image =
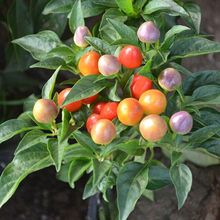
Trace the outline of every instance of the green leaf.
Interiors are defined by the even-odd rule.
[[[136,14],[133,7],[133,3],[132,2],[134,1],[130,0],[125,1],[123,0],[115,0],[120,9],[128,15],[134,15]]]
[[[142,12],[143,8],[148,1],[149,0],[136,0],[133,5],[135,6],[132,6],[136,9],[134,10],[140,13]]]
[[[149,200],[154,202],[155,201],[154,196],[154,191],[145,189],[145,190],[142,195],[146,198],[149,199]]]
[[[16,135],[25,131],[31,130],[34,127],[30,127],[29,125],[30,124],[25,121],[18,119],[11,119],[5,122],[0,125],[0,143],[6,141]]]
[[[192,185],[192,174],[189,168],[184,164],[179,164],[181,165],[176,165],[170,168],[170,176],[173,183],[175,187],[177,199],[178,201],[178,209],[182,208],[182,207],[184,204]]]
[[[203,101],[210,100],[219,96],[220,96],[220,85],[204,85],[206,86],[202,86],[194,90],[192,97],[193,101]]]
[[[203,109],[202,111],[201,109],[199,116],[194,116],[194,119],[197,121],[199,118],[199,121],[206,125],[220,125],[220,112],[217,111],[212,109]]]
[[[171,48],[171,54],[172,58],[170,59],[184,58],[198,56],[212,53],[216,53],[220,52],[220,43],[212,41],[202,37],[198,36],[192,36],[194,37],[189,37],[177,39],[173,44]]]
[[[99,184],[103,177],[110,168],[111,168],[112,164],[110,161],[106,160],[105,160],[101,162],[100,162],[97,160],[93,160],[93,187],[97,186]]]
[[[91,176],[85,187],[83,195],[83,199],[85,199],[96,194],[99,191],[98,186],[103,178],[105,177],[107,172],[110,168],[111,167],[111,163],[108,161],[99,162],[95,160],[93,160],[93,164],[94,170],[93,176]]]
[[[84,133],[78,130],[76,131],[74,131],[73,136],[76,140],[81,146],[86,148],[89,152],[94,153],[95,153],[98,147],[92,140],[91,137]]]
[[[94,195],[99,192],[99,191],[98,187],[93,185],[93,176],[91,176],[85,186],[83,194],[83,199],[86,199]]]
[[[55,70],[61,66],[65,66],[66,63],[65,62],[62,58],[56,57],[53,57],[49,58],[45,58],[45,59],[30,66],[30,68],[43,68],[53,70]]]
[[[43,87],[42,90],[42,98],[47,99],[52,99],[53,92],[57,77],[58,74],[60,70],[61,66],[59,67],[58,67],[51,77],[46,83]]]
[[[43,15],[44,13],[45,15],[51,13],[63,13],[70,12],[71,9],[73,4],[76,1],[74,0],[50,0],[46,6],[45,7],[43,11]]]
[[[171,184],[171,181],[168,168],[165,167],[160,165],[154,165],[149,167],[149,181],[147,187],[147,189],[152,190],[157,190],[170,184]]]
[[[21,141],[19,143],[18,147],[16,148],[15,155],[39,143],[43,143],[46,144],[47,142],[47,134],[46,134],[40,130],[33,130],[25,134]]]
[[[48,52],[59,45],[61,45],[61,42],[59,38],[56,33],[52,32],[53,31],[45,30],[47,31],[42,31],[36,34],[28,35],[12,41],[13,43],[17,44],[29,52],[30,52],[34,59],[38,60],[42,60],[46,57]]]
[[[65,100],[63,104],[64,105],[69,104],[69,103],[84,99],[89,97],[95,95],[104,89],[106,87],[102,84],[104,83],[95,83],[95,81],[97,78],[97,76],[93,75],[89,76],[86,76],[82,78],[78,81],[76,83],[72,88]]]
[[[95,4],[90,0],[84,0],[82,3],[82,9],[84,17],[84,18],[88,18],[91,17],[96,16],[104,12],[105,11],[105,7],[97,4]]]
[[[219,165],[220,163],[220,157],[217,156],[208,152],[205,148],[197,148],[192,150],[188,149],[184,150],[183,153],[183,159],[191,162],[197,165],[197,166],[206,167],[215,165]]]
[[[83,13],[81,4],[81,0],[76,0],[76,1],[73,5],[72,9],[70,13],[69,22],[69,26],[72,33],[74,33],[77,27],[79,26],[83,26],[85,25]]]
[[[59,46],[53,49],[47,54],[46,58],[60,58],[66,62],[64,63],[69,63],[74,60],[74,57],[76,53],[76,51],[73,51],[75,50],[65,45],[60,45],[62,46]]]
[[[73,124],[71,121],[71,117],[70,113],[66,110],[64,109],[62,112],[62,121],[60,133],[60,140],[61,142],[67,139],[71,136],[74,131],[80,129],[83,125],[84,123],[80,121],[78,121]]]
[[[209,85],[212,84],[216,85],[220,85],[220,71],[211,70],[209,71],[205,71],[194,73],[192,74],[183,81],[183,89],[185,94],[190,94],[197,88],[201,86]]]
[[[117,9],[112,8],[107,10],[105,10],[107,11],[103,14],[101,22],[99,28],[99,32],[102,39],[110,43],[114,42],[115,41],[120,37],[117,32],[115,32],[114,28],[110,25],[107,19],[112,19],[116,21],[124,22],[127,20],[127,16],[123,15],[125,14],[123,13]]]
[[[118,81],[116,80],[114,85],[108,89],[107,90],[106,92],[107,94],[108,99],[114,101],[114,102],[118,102],[121,101],[121,97],[119,97],[118,92]]]
[[[131,212],[132,212],[138,199],[140,198],[146,187],[148,183],[148,168],[147,164],[142,164],[134,162],[129,162],[131,163],[128,163],[123,167],[121,169],[118,176],[116,184],[117,192],[117,202],[119,213],[119,220],[126,220]]]
[[[57,173],[58,172],[59,172],[63,158],[64,152],[64,148],[67,144],[67,142],[60,142],[56,139],[55,138],[51,138],[50,140],[49,138],[48,145],[48,150],[53,161],[55,165]]]
[[[110,54],[114,55],[115,51],[117,47],[118,46],[112,46],[103,40],[99,39],[101,38],[91,37],[86,37],[86,41],[93,47],[97,50],[101,52],[102,53],[106,54]]]
[[[148,2],[148,3],[145,7],[143,11],[144,14],[150,14],[154,13],[158,11],[164,11],[172,13],[176,13],[182,15],[188,15],[184,8],[182,7],[174,1],[172,0],[152,0]]]
[[[171,159],[171,166],[173,166],[180,162],[182,158],[180,157],[182,157],[182,153],[181,152],[173,151],[172,150]]]
[[[115,1],[116,0],[110,0],[112,1],[106,0],[93,0],[91,1],[95,4],[104,6],[109,7],[117,7],[117,5]]]
[[[64,158],[64,162],[66,163],[70,162],[75,159],[78,158],[87,158],[91,159],[95,157],[94,156],[90,149],[88,149],[77,143],[76,144],[68,145],[69,146],[65,147]]]
[[[69,183],[68,175],[70,166],[71,164],[71,162],[67,162],[69,163],[62,164],[61,167],[60,171],[58,172],[56,178],[57,176],[57,179],[64,182]]]
[[[131,140],[127,140],[127,138],[124,140],[119,139],[121,140],[114,141],[110,144],[105,147],[102,152],[102,155],[108,155],[113,152],[117,150],[123,151],[124,152],[130,155],[136,155],[138,150],[141,150],[142,148],[143,147],[139,145],[139,140],[135,139]]]
[[[198,35],[200,32],[201,16],[201,10],[199,6],[198,5],[198,4],[191,2],[187,2],[185,3],[184,4],[184,9],[188,12],[188,16],[183,16],[183,17],[185,20],[196,32]]]
[[[220,157],[220,140],[218,139],[211,139],[207,140],[206,142],[204,142],[198,146],[198,147],[206,149],[206,150],[212,154],[216,155],[216,156]]]
[[[52,165],[52,162],[49,156],[46,145],[44,144],[39,144],[21,152],[15,156],[13,160],[4,170],[1,175],[0,180],[0,207],[1,207],[9,200],[16,190],[18,186],[25,177],[32,173]]]
[[[54,32],[61,38],[66,28],[67,20],[67,15],[65,13],[61,13],[59,14],[53,14],[45,15],[41,14],[37,16],[37,22],[41,24],[38,25],[40,26],[39,30],[50,30]],[[31,10],[36,10],[35,8]]]
[[[180,73],[184,75],[186,79],[190,77],[191,75],[192,77],[192,72],[187,69],[184,67],[176,63],[172,62],[170,64],[171,68],[172,67],[179,71]]]
[[[84,173],[91,165],[91,161],[90,160],[76,159],[75,161],[74,159],[70,165],[68,172],[68,181],[71,187],[74,188],[74,185],[75,183]]]
[[[161,49],[164,50],[169,49],[169,48],[172,44],[176,36],[177,35],[187,30],[189,30],[191,29],[185,26],[180,25],[176,25],[172,27],[165,35],[165,37],[163,42],[161,46]]]
[[[220,129],[219,125],[209,125],[211,126],[207,126],[197,130],[192,133],[189,140],[192,145],[197,144],[203,143],[205,141],[209,139],[215,135],[220,131]]]
[[[114,44],[130,44],[134,45],[139,46],[139,44],[136,32],[130,27],[119,21],[111,19],[107,19],[107,20],[109,23],[119,35],[121,37],[115,41]]]

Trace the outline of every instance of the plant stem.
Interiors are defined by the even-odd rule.
[[[181,88],[179,88],[176,90],[180,97],[182,103],[186,102],[185,101],[184,95],[183,94]]]

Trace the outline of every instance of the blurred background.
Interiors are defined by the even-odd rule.
[[[28,69],[33,62],[31,56],[19,47],[9,43],[14,39],[46,29],[54,30],[64,40],[68,39],[71,35],[62,24],[67,17],[63,14],[55,14],[44,16],[41,13],[48,0],[19,0],[15,1],[9,0],[0,0],[0,122],[17,117],[23,110],[22,104],[24,100],[30,98],[31,94],[39,95],[43,84],[51,75],[51,71],[36,69]],[[75,220],[81,220],[86,219],[88,201],[81,200],[84,185],[86,181],[86,177],[82,178],[76,186],[75,190],[70,189],[68,185],[57,180],[54,168],[50,168],[31,175],[24,180],[13,197],[9,201],[0,211],[0,220]],[[131,220],[220,220],[220,167],[200,168],[194,165],[189,164],[194,176],[193,187],[185,206],[178,212],[176,199],[174,190],[168,187],[155,194],[154,202],[143,197],[138,203],[134,212],[128,219]],[[220,42],[220,0],[197,0],[196,2],[201,6],[202,12],[202,32],[211,35],[213,39]],[[220,55],[216,54],[202,57],[184,60],[184,66],[194,72],[207,69],[220,69]],[[14,138],[10,141],[1,145],[0,152],[0,171],[12,158],[14,150],[19,139]],[[62,73],[61,78],[68,78],[68,73]]]

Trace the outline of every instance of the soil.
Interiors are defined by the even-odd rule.
[[[81,199],[86,177],[79,182],[74,190],[70,189],[68,185],[55,179],[55,170],[49,167],[48,169],[35,173],[26,178],[21,184],[13,197],[9,201],[0,211],[0,220],[61,220],[84,220],[86,217],[88,202]],[[192,171],[194,179],[192,189],[185,205],[180,211],[178,211],[174,189],[170,187],[165,188],[155,193],[155,201],[151,202],[145,198],[140,199],[136,207],[129,220],[214,220],[220,220],[220,166],[205,168],[201,168],[188,163]],[[203,12],[202,27],[203,32],[213,35],[215,40],[220,42],[220,0],[215,0],[207,1],[201,0],[197,0],[201,7]],[[202,57],[184,60],[184,66],[194,72],[207,69],[220,69],[220,55],[211,55]],[[5,147],[1,146],[3,150],[0,155],[0,160],[7,159],[6,163],[12,158],[5,158],[9,151],[8,146],[13,148],[15,140],[12,142],[7,143]],[[0,164],[1,167],[5,164]]]

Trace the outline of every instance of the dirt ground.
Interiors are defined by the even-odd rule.
[[[85,179],[80,180],[75,190],[70,189],[67,184],[58,181],[55,177],[55,172],[50,168],[43,171],[30,175],[20,186],[14,196],[0,211],[0,220],[62,220],[84,220],[87,212],[87,201],[81,200],[83,187],[85,183]],[[185,206],[178,212],[176,199],[174,190],[170,187],[157,191],[155,197],[155,203],[143,198],[139,201],[135,210],[129,218],[129,220],[216,220],[220,220],[220,166],[206,168],[202,168],[189,164],[193,174],[193,187]],[[220,0],[197,0],[201,7],[203,12],[202,27],[202,31],[212,35],[215,40],[220,42]],[[220,55],[212,55],[184,61],[184,66],[195,72],[200,70],[209,69],[220,69]],[[0,158],[4,156],[0,154]]]

